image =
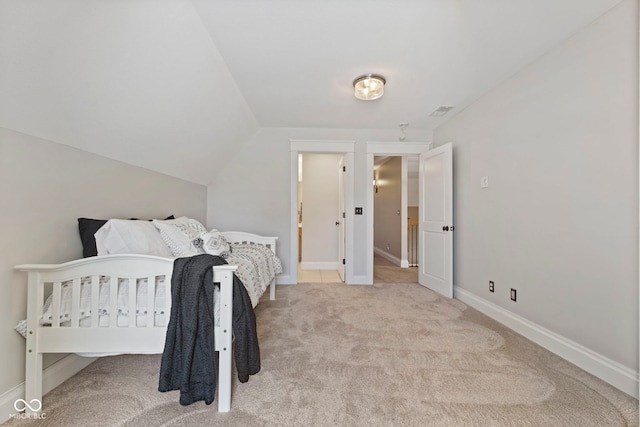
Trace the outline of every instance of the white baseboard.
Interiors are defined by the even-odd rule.
[[[338,270],[338,261],[332,262],[306,262],[302,261],[300,265],[302,270]]]
[[[43,395],[44,395],[59,385],[96,360],[96,358],[82,357],[74,354],[70,354],[56,362],[47,368],[43,370]],[[0,395],[0,425],[10,419],[11,414],[18,414],[14,407],[16,400],[24,398],[25,386],[23,382],[17,386]],[[46,408],[43,406],[43,412],[46,413]]]
[[[622,365],[604,356],[549,330],[463,289],[454,286],[454,297],[510,328],[539,345],[581,368],[635,398],[639,398],[639,389],[638,372]]]
[[[281,275],[276,276],[276,284],[279,285],[291,285],[296,284],[298,283],[293,281],[290,275],[285,275],[281,274]]]
[[[384,258],[393,263],[397,266],[401,267],[402,265],[402,261],[398,258],[391,254],[383,250],[376,247],[374,247],[374,253]],[[408,260],[407,262],[407,268],[408,266]]]
[[[372,285],[372,281],[368,279],[366,275],[361,275],[359,276],[353,276],[351,280],[346,284],[350,285]]]

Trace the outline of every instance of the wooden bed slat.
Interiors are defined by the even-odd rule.
[[[155,314],[156,280],[156,276],[149,276],[147,279],[147,296],[146,300],[147,306],[143,309],[146,310],[146,324],[147,328],[155,327]]]
[[[117,317],[118,313],[117,302],[118,282],[118,278],[114,276],[110,276],[110,286],[109,309],[109,327],[112,328],[117,327]]]
[[[91,327],[95,328],[99,327],[99,310],[100,288],[100,276],[96,275],[92,275],[90,287],[91,291]]]
[[[60,282],[54,282],[53,285],[52,299],[51,303],[52,323],[52,327],[60,327],[60,316],[61,294],[62,287]]]
[[[80,308],[81,288],[81,278],[74,278],[72,285],[71,310],[71,327],[79,327]]]
[[[129,306],[128,311],[128,327],[133,328],[137,327],[137,312],[136,308],[137,304],[137,297],[136,293],[137,287],[137,281],[133,278],[129,278],[128,281]]]

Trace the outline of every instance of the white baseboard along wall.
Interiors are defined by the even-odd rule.
[[[454,297],[513,330],[539,345],[635,398],[639,397],[639,378],[638,373],[608,358],[513,313],[503,308],[454,285]]]

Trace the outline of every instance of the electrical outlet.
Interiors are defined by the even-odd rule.
[[[517,293],[516,289],[512,288],[511,289],[510,298],[512,301],[516,301],[517,299]]]
[[[489,291],[493,293],[495,290],[494,282],[493,281],[489,281]]]

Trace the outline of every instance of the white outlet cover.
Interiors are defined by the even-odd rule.
[[[489,180],[488,176],[482,176],[480,180],[480,187],[483,188],[487,188],[489,185]]]

